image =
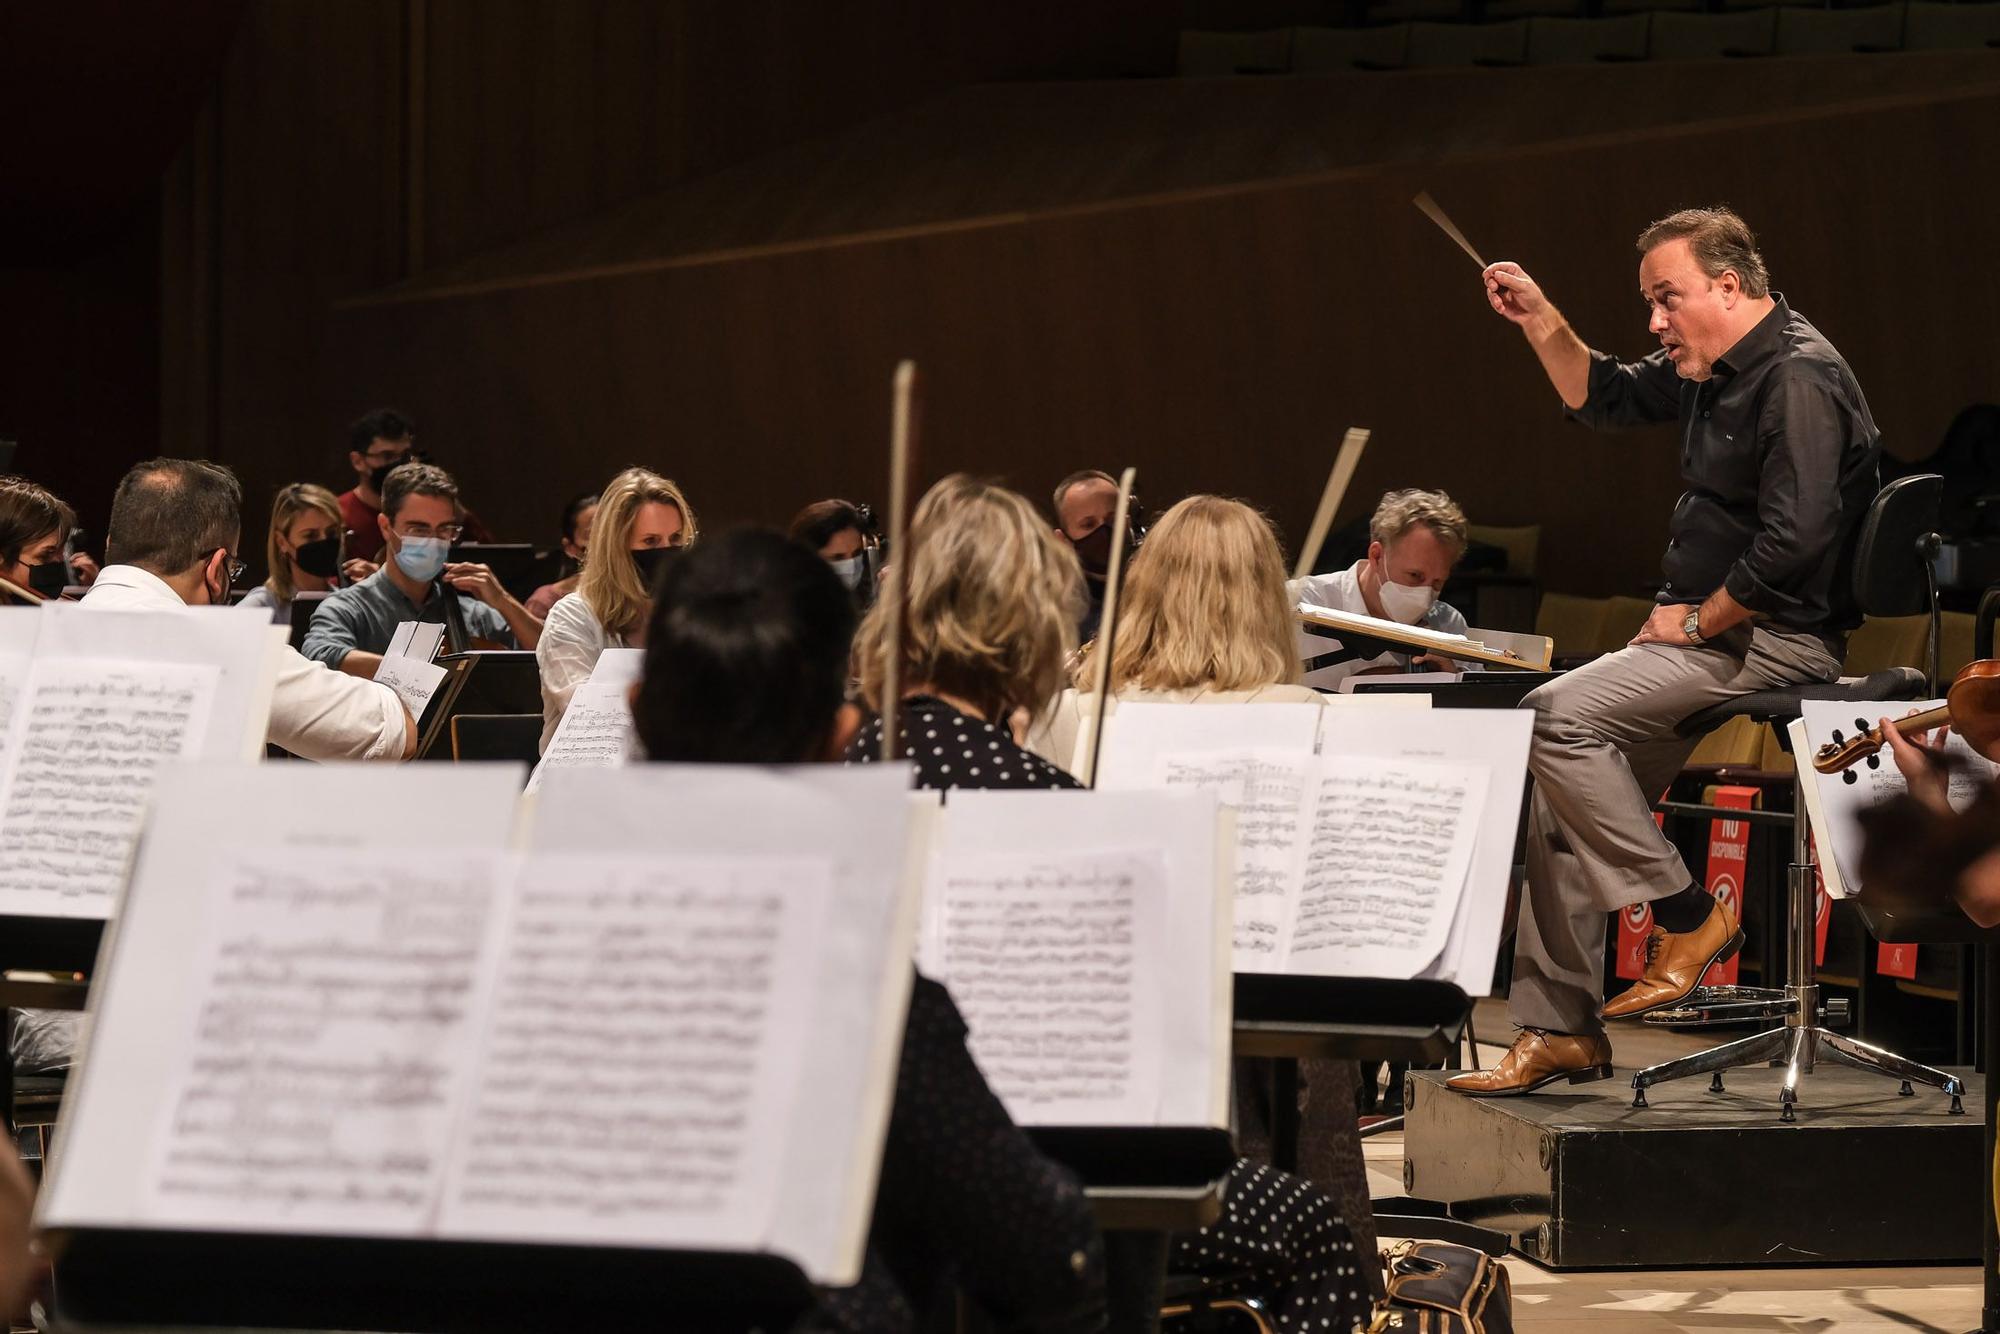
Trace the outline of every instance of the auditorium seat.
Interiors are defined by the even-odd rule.
[[[1303,74],[1347,72],[1358,69],[1393,69],[1405,67],[1409,58],[1410,25],[1405,23],[1386,27],[1356,28],[1299,27],[1293,30],[1292,65],[1294,72]]]
[[[1954,676],[1975,658],[1975,618],[1972,613],[1946,612],[1941,614],[1940,653],[1938,668],[1938,684],[1941,693]]]
[[[1292,28],[1277,28],[1255,32],[1229,32],[1185,30],[1180,33],[1177,69],[1178,75],[1190,77],[1228,76],[1290,72],[1291,66]]]
[[[1607,601],[1554,592],[1544,592],[1540,598],[1535,621],[1535,632],[1552,640],[1554,656],[1566,660],[1590,653],[1601,637],[1604,618],[1609,605]]]
[[[1849,636],[1844,671],[1850,675],[1864,675],[1898,666],[1919,666],[1922,660],[1924,641],[1927,630],[1927,618],[1922,616],[1868,618]]]
[[[1768,8],[1731,13],[1685,13],[1669,11],[1654,14],[1647,54],[1654,60],[1699,60],[1738,56],[1770,55],[1774,48],[1776,10]]]
[[[1537,573],[1539,542],[1542,530],[1541,525],[1499,526],[1468,524],[1469,541],[1495,547],[1506,553],[1505,573],[1530,576]]]
[[[2000,3],[1938,3],[1933,0],[1909,0],[1902,48],[1910,51],[1947,48],[1973,48],[2000,44]]]
[[[1410,25],[1408,64],[1413,67],[1440,67],[1474,65],[1519,65],[1525,63],[1527,31],[1527,19],[1482,24],[1415,22]]]
[[[1636,61],[1645,59],[1651,14],[1639,12],[1594,19],[1538,17],[1530,18],[1526,60],[1532,65],[1571,64],[1599,61]]]
[[[1847,10],[1786,5],[1778,10],[1775,50],[1778,55],[1839,54],[1860,51],[1896,51],[1902,46],[1904,11],[1901,5],[1871,5]]]

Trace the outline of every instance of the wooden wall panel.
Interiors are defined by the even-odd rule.
[[[1994,184],[1961,176],[1962,164],[2000,154],[2000,102],[1990,93],[1832,113],[1791,113],[1288,183],[1175,201],[1010,219],[992,225],[441,301],[342,310],[336,320],[335,360],[350,383],[374,385],[423,414],[487,517],[524,536],[551,527],[550,501],[636,460],[675,474],[708,517],[782,521],[799,503],[831,493],[878,499],[890,367],[915,355],[928,373],[927,473],[966,468],[1003,474],[1034,498],[1070,468],[1136,463],[1154,505],[1196,488],[1238,493],[1268,507],[1289,532],[1302,530],[1341,428],[1366,422],[1377,432],[1346,509],[1351,517],[1387,486],[1429,484],[1453,490],[1479,522],[1545,524],[1544,575],[1553,586],[1586,593],[1633,591],[1652,578],[1678,484],[1668,432],[1601,438],[1565,423],[1520,336],[1485,309],[1474,269],[1408,206],[1420,183],[1447,199],[1477,244],[1530,265],[1594,343],[1630,355],[1647,350],[1630,239],[1649,218],[1685,203],[1729,199],[1760,227],[1781,288],[1847,352],[1899,452],[1924,453],[1958,406],[1996,391],[1980,320],[2000,294],[1988,264]]]

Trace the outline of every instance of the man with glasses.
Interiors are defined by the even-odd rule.
[[[394,468],[383,480],[377,530],[384,543],[382,566],[362,581],[331,594],[316,607],[302,648],[305,655],[349,674],[372,678],[398,625],[407,621],[447,622],[446,599],[457,597],[467,633],[473,638],[532,650],[540,639],[541,625],[483,564],[449,562],[448,553],[463,531],[457,484],[441,467],[414,461]]]
[[[382,486],[390,470],[411,459],[414,449],[414,422],[393,409],[383,408],[365,414],[349,426],[349,462],[356,475],[355,486],[337,497],[347,534],[347,552],[350,562],[378,563],[384,543],[377,523],[382,507]]]
[[[121,480],[113,501],[105,551],[107,562],[80,605],[86,611],[177,610],[192,606],[224,606],[245,565],[239,558],[241,487],[228,468],[202,460],[158,459],[137,465]],[[382,685],[342,676],[286,647],[282,651],[267,732],[268,741],[302,758],[317,760],[397,760],[415,753],[416,725],[393,691]]]

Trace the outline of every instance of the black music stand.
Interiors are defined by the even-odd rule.
[[[510,595],[525,600],[541,583],[552,582],[541,577],[548,572],[546,559],[529,543],[497,543],[461,542],[452,548],[449,559],[453,562],[468,562],[486,564]]]
[[[332,595],[328,592],[314,591],[296,591],[289,608],[290,632],[290,646],[296,650],[302,649],[313,615],[322,601]]]
[[[533,650],[473,650],[441,654],[435,661],[450,673],[433,696],[420,723],[418,760],[451,760],[450,738],[451,720],[460,714],[540,714],[542,710],[539,670]]]
[[[1220,1216],[1226,1179],[1238,1156],[1229,1132],[1215,1127],[1028,1127],[1026,1132],[1044,1154],[1070,1168],[1081,1179],[1106,1242],[1108,1334],[1131,1334],[1158,1329],[1171,1235],[1203,1228]]]
[[[792,1262],[768,1254],[654,1250],[609,1247],[95,1228],[51,1233],[55,1280],[42,1328],[78,1331],[168,1327],[410,1331],[417,1334],[585,1328],[599,1330],[700,1330],[726,1334],[791,1327],[816,1301],[811,1284]]]
[[[1366,979],[1280,974],[1237,973],[1234,1006],[1235,1056],[1274,1058],[1278,1071],[1272,1130],[1273,1162],[1282,1169],[1295,1170],[1298,1160],[1297,1061],[1307,1058],[1405,1062],[1412,1065],[1438,1064],[1453,1057],[1471,1012],[1471,999],[1455,984],[1432,980]],[[1405,1197],[1387,1197],[1373,1202],[1377,1230],[1401,1237],[1432,1239],[1470,1246],[1498,1257],[1509,1253],[1507,1235],[1450,1217],[1442,1204]]]

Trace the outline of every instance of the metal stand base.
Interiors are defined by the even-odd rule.
[[[1949,1115],[1963,1115],[1963,1082],[1956,1077],[1830,1030],[1823,1021],[1845,1019],[1845,1003],[1829,1004],[1824,1014],[1816,980],[1815,900],[1817,891],[1809,854],[1804,803],[1795,787],[1793,855],[1788,874],[1788,984],[1781,990],[1732,987],[1698,988],[1681,1006],[1649,1016],[1661,1023],[1721,1023],[1783,1018],[1783,1025],[1637,1072],[1632,1078],[1634,1108],[1647,1107],[1646,1088],[1672,1080],[1705,1073],[1713,1076],[1710,1092],[1721,1092],[1723,1071],[1749,1066],[1782,1064],[1788,1068],[1780,1094],[1781,1122],[1794,1122],[1801,1078],[1811,1074],[1821,1056],[1901,1082],[1906,1095],[1917,1082],[1938,1089],[1950,1096]]]

